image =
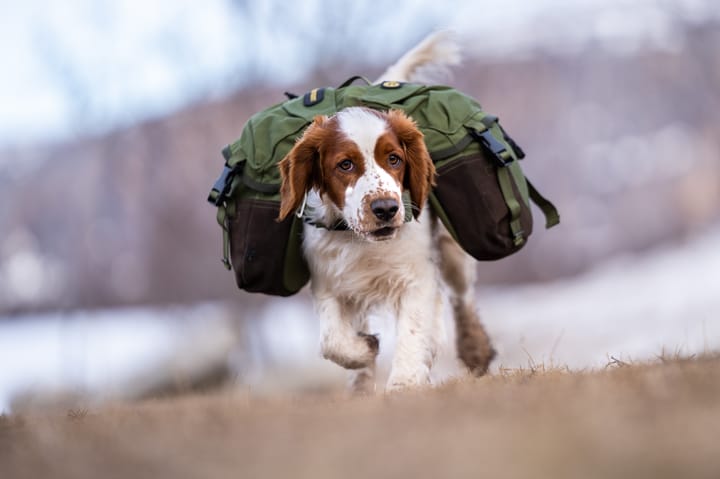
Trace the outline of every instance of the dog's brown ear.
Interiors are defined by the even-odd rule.
[[[317,116],[288,154],[278,164],[281,176],[281,186],[280,190],[281,202],[278,220],[281,221],[300,207],[307,192],[312,188],[315,171],[319,167],[319,148],[324,137],[323,125],[328,119],[324,116]]]
[[[404,179],[405,186],[410,192],[414,217],[417,218],[424,206],[431,189],[435,184],[435,168],[426,147],[422,132],[417,128],[416,123],[403,112],[399,110],[389,110],[388,115],[388,120],[391,127],[404,147],[406,156],[406,169]]]

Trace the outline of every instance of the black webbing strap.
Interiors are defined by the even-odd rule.
[[[351,77],[342,83],[338,88],[342,88],[346,87],[350,85],[357,80],[362,80],[367,85],[371,85],[371,81],[369,80],[365,77],[361,75],[356,75]]]

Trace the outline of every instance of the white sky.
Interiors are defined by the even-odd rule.
[[[675,17],[697,22],[710,17],[720,18],[720,3],[712,0],[544,0],[540,1],[506,0],[502,2],[405,0],[372,3],[381,15],[373,15],[372,25],[347,23],[344,39],[324,38],[315,24],[327,15],[328,5],[338,6],[348,18],[361,18],[367,3],[307,0],[293,7],[281,2],[283,11],[273,11],[274,1],[252,2],[253,18],[249,20],[232,8],[232,0],[116,0],[28,0],[13,2],[5,0],[0,8],[0,64],[5,74],[0,75],[0,147],[95,131],[170,111],[198,97],[217,96],[253,77],[289,85],[314,66],[317,44],[322,44],[331,52],[346,48],[350,57],[361,52],[364,61],[388,61],[430,28],[451,27],[463,34],[471,48],[481,55],[518,55],[539,48],[572,53],[591,41],[598,41],[619,52],[640,47],[676,48],[683,40],[674,33],[672,22]]]

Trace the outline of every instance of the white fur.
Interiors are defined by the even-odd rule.
[[[373,214],[365,203],[366,199],[377,197],[392,197],[398,202],[400,209],[396,215],[399,219],[404,217],[404,210],[401,197],[402,188],[389,173],[378,165],[374,158],[375,146],[379,137],[387,131],[388,126],[385,120],[363,108],[347,108],[337,114],[340,127],[345,136],[357,145],[364,159],[364,173],[358,180],[353,187],[348,187],[345,193],[345,204],[343,210],[343,218],[353,230],[359,231],[363,229],[362,225],[367,224],[370,220],[365,216]]]
[[[452,31],[442,30],[430,35],[400,58],[397,62],[388,68],[379,78],[377,82],[388,80],[407,82],[411,81],[427,83],[435,82],[449,75],[449,67],[458,65],[461,61],[460,49]]]
[[[321,348],[323,356],[343,366],[360,366],[359,376],[371,376],[376,355],[358,332],[367,334],[367,317],[375,308],[390,309],[397,319],[397,346],[387,387],[391,389],[430,383],[429,374],[437,347],[436,340],[440,337],[439,314],[440,298],[435,266],[431,261],[432,249],[429,221],[406,223],[392,240],[377,242],[361,241],[351,231],[332,232],[310,226],[305,228],[304,251],[310,266],[312,278],[312,291],[321,325]]]
[[[398,200],[400,209],[396,216],[401,219],[404,214],[401,198],[402,188],[391,175],[376,163],[374,157],[375,143],[388,127],[384,119],[361,109],[351,108],[338,113],[339,127],[346,137],[355,143],[363,155],[365,170],[363,177],[345,191],[345,205],[341,211],[328,199],[312,189],[308,194],[307,205],[313,221],[331,225],[342,218],[354,231],[332,231],[305,224],[303,248],[311,270],[311,288],[321,327],[321,349],[323,356],[353,371],[350,386],[354,391],[369,391],[373,387],[377,341],[368,336],[368,315],[377,308],[393,311],[397,321],[397,341],[387,390],[429,384],[430,372],[442,330],[440,319],[440,274],[436,263],[438,238],[443,234],[449,237],[443,229],[431,229],[432,218],[427,211],[420,215],[418,220],[403,224],[401,220],[395,235],[383,241],[372,241],[359,230],[367,215],[367,199],[379,195],[390,195]],[[452,65],[458,61],[457,46],[444,34],[435,34],[404,56],[383,75],[383,79],[412,81],[421,67]],[[451,303],[472,308],[471,299],[462,299],[471,294],[471,276],[455,293]],[[460,249],[453,241],[453,248]]]

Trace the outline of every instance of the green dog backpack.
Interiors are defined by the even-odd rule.
[[[338,88],[317,88],[301,96],[288,95],[289,99],[253,115],[243,128],[240,138],[222,150],[225,163],[223,171],[211,190],[208,201],[217,206],[217,220],[223,231],[223,262],[228,269],[233,269],[238,287],[247,291],[284,296],[295,294],[309,281],[309,272],[301,249],[303,221],[294,214],[277,222],[280,203],[280,173],[277,165],[288,153],[316,115],[331,115],[346,107],[362,106],[380,110],[399,109],[412,118],[420,129],[437,172],[437,184],[429,195],[429,206],[464,250],[478,260],[496,260],[514,253],[523,247],[532,231],[533,223],[529,200],[533,200],[545,214],[547,229],[559,223],[559,216],[554,206],[538,192],[522,173],[519,162],[526,154],[501,127],[497,118],[485,112],[475,100],[451,87],[395,82],[361,85],[352,84],[358,77],[353,77]]]

